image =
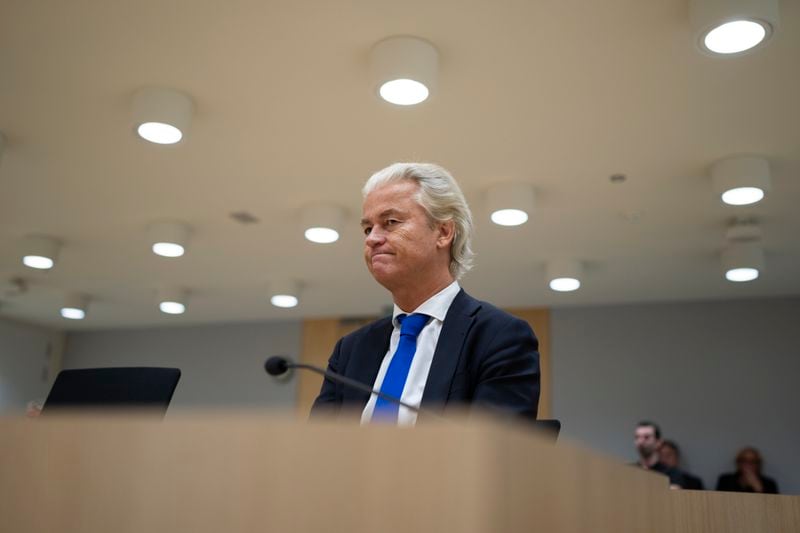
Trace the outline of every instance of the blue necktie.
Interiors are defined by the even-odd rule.
[[[401,326],[399,343],[390,363],[381,386],[380,392],[400,400],[408,375],[409,371],[416,349],[417,337],[427,323],[430,317],[424,314],[415,314],[407,315],[403,314],[396,317]],[[396,423],[398,418],[399,405],[378,396],[373,413],[372,420],[387,423]]]

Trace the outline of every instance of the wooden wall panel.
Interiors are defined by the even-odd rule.
[[[539,342],[541,381],[541,388],[538,416],[539,420],[552,417],[551,372],[551,362],[550,351],[551,347],[550,336],[550,313],[549,309],[543,308],[535,308],[531,309],[507,309],[508,312],[528,322],[533,329]]]

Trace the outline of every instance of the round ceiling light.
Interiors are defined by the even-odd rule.
[[[767,160],[761,157],[753,156],[734,156],[715,162],[711,169],[711,177],[714,190],[725,204],[738,206],[753,204],[763,199],[771,187],[771,178],[769,164]]]
[[[382,99],[395,105],[406,106],[416,105],[426,100],[435,89],[438,72],[438,52],[432,44],[420,38],[409,36],[397,36],[384,39],[373,46],[369,55],[370,75],[373,86]]]
[[[764,198],[765,194],[763,189],[755,187],[737,187],[726,191],[721,194],[721,198],[723,202],[729,205],[739,206],[752,204],[758,202]]]
[[[323,206],[314,206],[304,209],[302,216],[305,229],[304,234],[305,238],[311,242],[322,244],[329,244],[335,242],[339,239],[342,226],[345,215],[343,209],[337,206],[329,205]]]
[[[184,247],[180,244],[168,242],[157,242],[152,245],[152,251],[157,255],[164,257],[174,258],[183,256],[185,252]]]
[[[187,225],[180,222],[170,221],[163,221],[151,224],[148,228],[148,235],[151,245],[151,249],[154,254],[164,257],[173,258],[184,256],[190,233],[190,229]]]
[[[142,138],[153,143],[165,145],[174,144],[181,141],[190,124],[194,110],[194,104],[189,96],[173,89],[148,87],[137,91],[133,100],[133,118],[137,134]]]
[[[181,288],[163,288],[158,291],[157,297],[159,304],[159,308],[162,313],[173,315],[177,315],[185,313],[188,294],[186,290]]]
[[[725,277],[728,281],[735,282],[748,282],[757,279],[764,268],[765,262],[764,250],[758,242],[754,241],[733,241],[729,245],[722,253],[721,260]]]
[[[491,221],[496,224],[503,226],[516,226],[526,223],[535,206],[535,192],[532,185],[525,183],[503,183],[494,185],[487,190],[487,204]]]
[[[153,143],[160,144],[174,144],[180,141],[183,136],[181,130],[169,124],[154,122],[147,122],[139,125],[136,132],[144,139]]]
[[[22,261],[25,266],[36,269],[45,270],[53,268],[57,259],[60,248],[60,242],[55,239],[44,236],[31,236],[25,239]]]
[[[737,282],[746,282],[754,280],[759,277],[759,270],[755,268],[734,268],[726,271],[725,276],[728,281]]]
[[[743,52],[756,46],[763,41],[767,34],[767,29],[762,23],[748,20],[738,20],[725,23],[715,28],[706,34],[703,44],[706,48],[712,52],[720,54],[733,54]]]
[[[300,284],[292,280],[281,280],[271,284],[271,294],[270,301],[273,306],[281,308],[291,308],[296,307],[299,303],[299,298]]]
[[[380,96],[388,102],[398,105],[408,106],[415,105],[424,101],[429,97],[429,89],[423,84],[417,81],[410,79],[395,79],[387,82],[381,85],[379,91]]]
[[[304,235],[306,239],[312,242],[322,244],[327,244],[335,242],[339,239],[339,234],[335,229],[324,227],[311,227],[305,230]]]
[[[764,43],[770,38],[778,24],[778,0],[690,0],[689,17],[694,37],[701,51],[710,55],[722,55],[729,56],[744,53]]]
[[[528,215],[525,211],[518,209],[500,209],[492,212],[490,218],[494,223],[503,226],[517,226],[525,223],[528,219]]]
[[[571,292],[577,290],[581,287],[582,265],[579,261],[573,260],[558,260],[549,262],[546,267],[548,283],[551,290],[559,292]]]
[[[88,306],[88,297],[82,294],[71,293],[67,295],[63,306],[60,310],[60,314],[64,318],[72,320],[81,320],[85,318]]]
[[[272,296],[270,300],[271,304],[277,307],[284,308],[290,308],[298,306],[299,301],[297,297],[292,295],[284,294],[277,294]]]

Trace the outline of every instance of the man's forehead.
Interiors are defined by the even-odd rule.
[[[635,434],[640,435],[653,435],[655,434],[655,430],[656,429],[651,426],[641,426],[636,428],[635,433]]]

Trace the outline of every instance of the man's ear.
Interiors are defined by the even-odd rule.
[[[438,224],[439,235],[437,239],[437,248],[449,248],[451,245],[455,237],[455,222],[451,220]]]

